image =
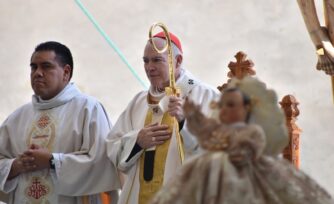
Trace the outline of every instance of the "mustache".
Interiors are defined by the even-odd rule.
[[[39,77],[36,77],[32,79],[32,82],[35,83],[45,83],[47,82],[43,79]]]

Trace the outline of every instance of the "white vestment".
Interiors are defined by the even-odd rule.
[[[58,95],[51,99],[46,101],[42,100],[37,96],[33,96],[32,102],[23,106],[10,115],[0,128],[0,190],[9,194],[9,203],[22,204],[46,203],[55,204],[67,204],[88,203],[99,203],[100,199],[99,192],[109,192],[113,195],[113,199],[117,201],[117,190],[120,186],[116,169],[112,163],[110,163],[106,155],[104,141],[110,130],[111,126],[107,115],[101,104],[95,99],[89,96],[83,95],[73,83],[69,83]],[[24,173],[10,180],[7,179],[14,159],[28,149],[31,144],[36,144],[49,150],[53,155],[55,159],[55,171],[51,169]],[[85,194],[90,196],[81,197]]]
[[[143,149],[129,159],[129,156],[136,143],[138,133],[144,126],[146,116],[149,109],[153,110],[153,114],[152,123],[161,122],[161,119],[168,106],[168,96],[163,96],[159,104],[148,104],[148,91],[142,91],[136,95],[125,110],[121,115],[112,129],[107,139],[107,152],[110,159],[117,167],[120,171],[124,173],[126,177],[119,201],[119,204],[137,204],[138,200],[140,185],[139,177],[140,165],[140,157],[144,151]],[[182,70],[181,75],[175,85],[181,89],[181,96],[184,100],[187,97],[198,104],[202,104],[202,112],[209,114],[210,112],[209,103],[213,100],[217,99],[218,91],[198,81],[187,71]],[[166,159],[163,183],[173,176],[181,165],[175,132],[173,132]],[[185,159],[198,152],[199,148],[197,141],[193,135],[187,130],[187,126],[185,123],[180,132],[182,136],[185,150]],[[151,87],[150,92],[151,94],[153,92]]]

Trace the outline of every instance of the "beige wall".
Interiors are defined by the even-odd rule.
[[[334,195],[334,179],[332,168],[334,164],[333,150],[334,142],[334,107],[331,94],[329,77],[315,70],[316,56],[295,1],[287,0],[211,0],[202,1],[180,0],[145,0],[137,1],[123,0],[83,0],[108,34],[112,38],[139,73],[145,79],[141,57],[151,23],[155,21],[163,21],[168,25],[170,30],[177,34],[183,42],[186,67],[203,80],[215,86],[226,81],[226,66],[238,50],[244,50],[255,63],[258,76],[278,92],[280,98],[287,93],[294,94],[300,102],[301,113],[298,123],[303,130],[301,138],[301,167]],[[115,121],[128,102],[142,88],[116,54],[104,41],[73,1],[65,0],[0,0],[0,95],[0,122],[4,121],[7,116],[21,105],[29,101],[32,93],[29,83],[29,59],[35,45],[45,40],[56,40],[67,44],[73,52],[75,60],[75,71],[74,80],[85,92],[98,98],[105,106],[113,121]]]

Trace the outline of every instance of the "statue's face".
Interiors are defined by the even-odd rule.
[[[247,115],[249,110],[249,107],[244,105],[243,97],[240,91],[236,91],[232,92],[227,92],[223,94],[221,101],[220,119],[223,123],[227,124],[231,124],[239,122],[246,122]]]

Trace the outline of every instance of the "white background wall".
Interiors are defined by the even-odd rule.
[[[143,0],[139,1],[129,0],[82,0],[109,35],[124,53],[128,60],[146,81],[142,60],[143,49],[147,39],[149,26],[156,21],[161,21],[167,24],[170,30],[179,36],[183,44],[185,66],[202,80],[214,86],[226,81],[227,65],[237,51],[244,50],[255,63],[258,76],[277,91],[280,98],[286,94],[294,94],[299,101],[301,114],[297,123],[303,131],[301,137],[301,168],[313,177],[334,196],[334,178],[333,174],[334,162],[333,152],[334,140],[334,110],[329,77],[315,69],[316,58],[314,49],[305,27],[296,1],[286,0],[210,0],[203,1],[180,0]],[[83,91],[98,98],[104,105],[114,122],[130,100],[142,88],[116,54],[105,42],[73,0],[0,0],[0,122],[4,121],[7,116],[21,105],[29,101],[32,93],[29,80],[29,62],[32,51],[38,43],[49,40],[59,41],[69,46],[73,53],[75,61],[74,80]],[[320,9],[322,1],[316,1]]]

